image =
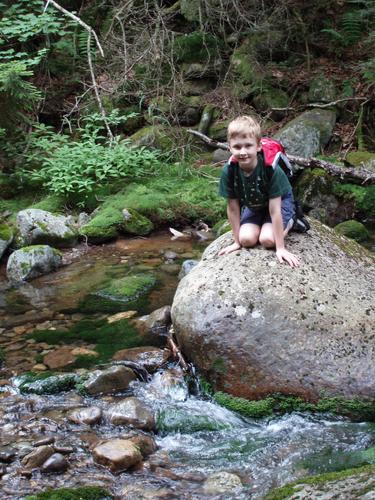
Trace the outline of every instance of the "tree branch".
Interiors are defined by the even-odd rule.
[[[375,184],[375,173],[372,171],[363,167],[342,167],[326,161],[315,158],[304,158],[291,155],[288,154],[288,157],[294,167],[299,170],[306,168],[320,168],[332,175],[348,182],[359,184]],[[228,150],[228,144],[216,141],[212,139],[200,132],[188,128],[188,132],[196,136],[208,145],[224,150]]]

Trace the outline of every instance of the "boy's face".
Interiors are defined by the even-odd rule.
[[[235,157],[239,163],[240,168],[245,171],[250,172],[256,168],[257,162],[257,154],[261,149],[261,145],[253,135],[247,134],[242,134],[232,138],[229,142],[229,147],[231,152]]]

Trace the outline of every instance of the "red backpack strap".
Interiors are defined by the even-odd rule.
[[[278,164],[279,164],[289,178],[293,175],[293,170],[288,158],[287,157],[283,145],[278,141],[272,138],[267,137],[263,137],[261,140],[262,150],[264,157],[265,165],[272,168],[274,170]]]

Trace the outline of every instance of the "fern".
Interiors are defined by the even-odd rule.
[[[342,32],[345,46],[349,46],[358,42],[361,38],[363,31],[363,18],[360,10],[352,10],[354,11],[349,11],[343,14],[342,19]]]

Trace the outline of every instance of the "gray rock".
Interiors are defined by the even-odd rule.
[[[69,465],[68,461],[66,459],[62,454],[58,453],[55,453],[49,457],[43,464],[41,467],[41,471],[45,473],[49,473],[52,472],[57,473],[64,472],[68,469]]]
[[[77,234],[70,218],[63,216],[57,216],[43,210],[37,209],[27,209],[19,212],[16,221],[19,232],[19,242],[21,246],[40,244],[47,244],[59,247],[71,246],[77,241]]]
[[[152,372],[156,371],[168,359],[169,351],[160,349],[156,347],[150,346],[146,346],[142,347],[138,347],[125,349],[118,351],[114,354],[112,359],[116,361],[130,361],[135,363],[146,369],[147,371]]]
[[[114,366],[104,370],[96,370],[90,374],[89,378],[83,385],[84,390],[90,395],[101,394],[108,394],[127,390],[131,381],[136,380],[136,376],[131,369],[123,366]]]
[[[212,159],[213,163],[227,162],[229,159],[231,155],[232,154],[228,151],[221,149],[216,149],[213,153]]]
[[[149,410],[140,400],[134,397],[129,397],[112,405],[106,410],[105,414],[110,423],[114,425],[128,425],[139,429],[148,430],[153,430],[155,427],[155,422],[153,414]]]
[[[311,231],[306,235],[292,233],[288,238],[288,249],[301,257],[302,265],[295,269],[277,263],[274,252],[257,247],[249,250],[243,249],[218,258],[217,251],[231,242],[230,232],[221,236],[206,249],[200,263],[179,283],[172,307],[172,318],[175,331],[182,352],[217,389],[250,399],[263,397],[268,394],[279,393],[290,394],[317,401],[322,395],[349,398],[374,398],[375,348],[372,341],[375,329],[375,275],[374,258],[364,248],[314,220]]]
[[[12,253],[8,259],[6,272],[9,280],[13,282],[18,282],[30,280],[37,277],[55,270],[62,264],[62,257],[59,251],[47,245],[36,245],[34,246],[24,247]]]
[[[337,93],[333,81],[327,78],[323,75],[320,75],[311,80],[309,90],[308,96],[309,102],[315,103],[318,102],[328,103],[334,101],[337,97]]]
[[[123,439],[111,439],[96,446],[93,451],[93,456],[96,462],[109,467],[112,472],[119,472],[124,471],[142,461],[142,455],[136,445],[129,440]]]
[[[134,320],[136,326],[144,340],[154,345],[164,346],[167,340],[169,327],[171,322],[170,312],[171,310],[170,306],[164,306],[152,312],[151,314],[143,316]]]
[[[180,280],[190,272],[199,262],[200,261],[190,259],[183,262],[178,277]]]
[[[78,216],[77,225],[79,228],[89,223],[90,219],[90,215],[85,212],[81,212]]]
[[[73,422],[79,424],[95,425],[101,420],[102,412],[101,408],[94,406],[86,408],[82,408],[74,410],[67,415],[68,419]]]
[[[301,156],[307,158],[311,157],[319,153],[321,148],[327,144],[331,136],[336,120],[336,114],[334,111],[316,108],[303,113],[290,122],[274,136],[281,141],[285,148],[287,153],[297,156]]]

